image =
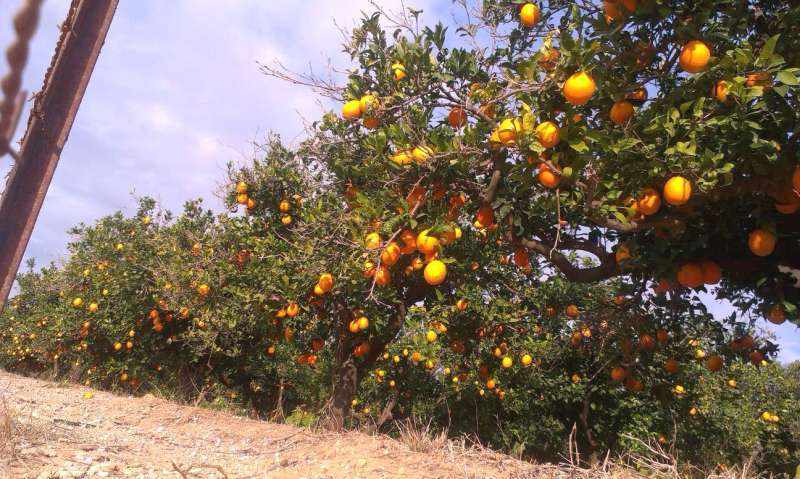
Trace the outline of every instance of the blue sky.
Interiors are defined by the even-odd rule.
[[[362,11],[372,11],[368,0],[323,1],[249,0],[134,0],[121,2],[26,253],[40,264],[61,258],[66,253],[67,229],[80,222],[88,222],[118,209],[131,213],[135,205],[132,194],[153,196],[168,208],[179,212],[183,201],[202,196],[208,205],[219,209],[221,203],[214,194],[224,176],[226,162],[247,159],[253,152],[252,144],[273,130],[291,144],[303,136],[303,119],[315,119],[327,108],[309,90],[261,75],[255,62],[270,63],[276,59],[295,70],[323,71],[329,57],[340,70],[349,66],[341,52],[342,37],[338,27],[351,28]],[[40,87],[58,36],[58,26],[65,18],[70,0],[49,0],[44,3],[43,13],[23,79],[24,88],[34,92]],[[782,361],[800,359],[800,334],[796,326],[786,324],[777,330],[783,348]],[[407,0],[408,5],[425,10],[425,18],[452,19],[450,0]],[[10,17],[22,0],[0,0],[0,44],[4,49],[12,39]],[[397,10],[402,0],[379,1],[388,10]],[[0,178],[7,172],[9,158],[0,158]],[[722,314],[728,310],[723,304],[711,307]]]

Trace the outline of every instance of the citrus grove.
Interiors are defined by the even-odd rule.
[[[74,229],[67,262],[19,274],[19,289],[0,317],[0,365],[23,372],[51,372],[89,384],[135,392],[165,388],[180,398],[241,403],[260,415],[300,421],[311,416],[335,428],[361,422],[387,428],[395,418],[424,417],[509,451],[552,460],[565,452],[571,432],[581,452],[649,452],[644,443],[658,444],[706,470],[727,467],[755,454],[757,467],[775,472],[791,471],[800,457],[800,370],[772,362],[779,346],[763,330],[764,324],[798,323],[795,268],[800,268],[799,69],[800,9],[779,1],[550,1],[538,3],[483,1],[453,33],[442,25],[422,27],[419,10],[366,16],[344,46],[354,63],[344,86],[264,66],[265,73],[310,86],[338,106],[312,125],[307,139],[291,150],[272,136],[248,165],[230,165],[225,188],[226,213],[214,214],[192,200],[177,217],[144,198],[135,216],[112,215]],[[716,320],[707,308],[715,299],[730,302],[732,314]]]

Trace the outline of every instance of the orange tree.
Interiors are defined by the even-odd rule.
[[[342,309],[377,308],[386,324],[378,338],[358,351],[371,362],[400,330],[409,307],[421,301],[454,301],[462,288],[491,290],[502,286],[482,277],[480,257],[493,249],[514,252],[515,262],[539,276],[557,273],[573,282],[595,282],[618,277],[640,294],[648,284],[657,283],[653,296],[666,294],[678,301],[710,288],[737,307],[745,319],[766,316],[771,322],[797,321],[791,269],[796,258],[799,173],[797,169],[797,10],[783,2],[674,2],[655,1],[623,2],[485,2],[458,31],[463,39],[448,47],[445,26],[419,27],[417,10],[383,18],[395,28],[391,37],[382,29],[380,13],[364,19],[345,47],[355,64],[344,87],[265,67],[267,73],[305,83],[342,104],[341,114],[326,114],[292,159],[317,173],[325,195],[308,199],[319,210],[336,210],[340,236],[330,229],[319,239],[348,260],[332,272],[339,286],[331,297]],[[334,395],[334,410],[345,411],[359,376],[351,366],[338,371],[347,394]],[[264,203],[256,179],[251,214],[274,210],[276,198]],[[248,169],[233,177],[244,184],[229,200],[247,205]],[[359,269],[352,257],[361,253],[368,264]],[[343,339],[348,319],[345,314],[337,327]],[[290,222],[288,230],[305,228]]]
[[[177,219],[154,213],[149,203],[133,218],[109,217],[80,233],[67,266],[24,275],[17,308],[4,313],[6,351],[13,359],[46,364],[68,352],[89,379],[124,384],[168,374],[204,391],[220,383],[260,408],[325,403],[335,426],[343,426],[362,387],[368,387],[388,417],[396,404],[408,410],[425,406],[378,388],[388,386],[386,362],[409,365],[391,381],[408,381],[423,394],[459,399],[465,382],[510,404],[507,413],[519,420],[537,412],[527,408],[526,395],[561,391],[548,420],[563,427],[579,422],[586,445],[612,447],[640,400],[655,405],[670,391],[675,399],[665,411],[704,410],[681,399],[696,392],[697,374],[676,380],[665,368],[668,359],[717,372],[727,364],[751,361],[759,365],[776,347],[751,333],[755,321],[762,316],[775,323],[797,320],[793,271],[797,238],[797,52],[798,9],[783,2],[690,2],[645,0],[613,2],[484,2],[458,30],[459,41],[448,40],[445,26],[420,27],[417,10],[366,17],[345,47],[355,64],[344,87],[266,67],[267,73],[309,85],[342,105],[341,113],[326,113],[294,151],[272,139],[252,164],[230,168],[226,202],[246,213],[214,216],[191,203]],[[731,301],[738,311],[723,323],[712,322],[697,294],[705,290]],[[638,427],[670,433],[667,413],[645,417]],[[533,375],[523,362],[526,354],[559,374]],[[522,430],[495,442],[511,448],[531,432]],[[771,418],[786,415],[770,402],[768,420],[757,424],[783,431]],[[605,406],[623,409],[607,420],[585,410]],[[482,365],[501,382],[489,389]],[[46,339],[30,331],[46,318]],[[659,328],[675,340],[659,347]]]

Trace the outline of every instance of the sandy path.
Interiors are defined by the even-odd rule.
[[[0,371],[0,395],[15,423],[12,429],[13,454],[0,453],[0,477],[24,478],[109,477],[176,478],[257,478],[291,479],[385,478],[410,479],[522,477],[533,471],[533,466],[498,454],[482,455],[467,453],[458,448],[444,447],[425,453],[413,452],[403,444],[384,436],[372,436],[355,432],[340,434],[312,432],[290,426],[247,419],[222,412],[180,405],[152,397],[138,398],[119,396],[78,386],[60,384],[21,377]],[[91,399],[83,399],[88,390],[94,395]],[[554,477],[552,468],[546,477]]]

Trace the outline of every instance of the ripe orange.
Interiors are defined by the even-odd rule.
[[[394,63],[391,67],[393,75],[395,81],[400,81],[404,79],[407,75],[406,69],[402,63]]]
[[[530,267],[530,259],[529,254],[527,249],[523,247],[518,247],[514,253],[514,263],[519,267],[524,269]]]
[[[199,295],[204,296],[206,296],[210,291],[210,287],[206,284],[202,284],[197,287],[197,291]]]
[[[630,391],[639,392],[643,390],[643,386],[642,382],[633,376],[628,376],[624,381],[624,387]]]
[[[322,296],[326,293],[319,284],[315,284],[313,290],[313,294],[316,296]]]
[[[627,372],[624,368],[620,367],[613,367],[610,372],[611,379],[616,382],[621,382],[627,377]]]
[[[653,215],[659,211],[661,204],[661,198],[658,192],[652,188],[644,188],[641,193],[640,197],[636,203],[636,211],[646,215]]]
[[[476,217],[476,221],[480,226],[482,228],[488,227],[494,224],[494,212],[491,205],[483,205],[478,211]]]
[[[497,135],[501,143],[505,146],[513,146],[516,142],[518,130],[522,130],[518,126],[519,121],[508,118],[501,122],[497,130]]]
[[[345,103],[342,108],[342,116],[347,120],[353,121],[359,119],[362,113],[361,108],[361,102],[358,100],[350,100]]]
[[[318,284],[323,292],[329,292],[332,288],[334,283],[334,279],[331,273],[322,273],[318,281]]]
[[[547,188],[553,189],[558,187],[561,180],[561,176],[554,173],[552,169],[548,165],[544,163],[540,163],[538,167],[538,179],[541,185]]]
[[[513,365],[513,360],[512,358],[508,356],[504,356],[501,361],[501,366],[506,369],[511,368]]]
[[[596,84],[592,77],[584,71],[580,71],[570,76],[566,81],[563,87],[563,94],[567,101],[574,105],[583,105],[593,96],[596,90]]]
[[[350,321],[348,325],[348,329],[351,333],[356,334],[360,331],[358,323],[358,321],[354,319]]]
[[[716,99],[722,103],[728,104],[732,102],[732,99],[728,97],[730,86],[729,82],[725,80],[719,80],[716,84],[714,90],[714,95]]]
[[[281,222],[284,226],[288,226],[292,221],[292,216],[290,215],[283,215],[281,218]]]
[[[429,236],[428,234],[430,230],[426,229],[419,234],[416,239],[416,246],[419,251],[427,256],[433,255],[438,252],[440,243],[438,239],[434,236]]]
[[[669,336],[666,330],[659,328],[656,332],[656,340],[661,344],[666,344],[669,340]]]
[[[396,242],[392,241],[386,246],[381,254],[381,262],[386,265],[390,267],[397,263],[400,257],[401,253],[400,248]]]
[[[242,194],[247,193],[248,189],[248,185],[247,183],[243,181],[239,181],[236,186],[235,190],[237,194]]]
[[[792,185],[794,190],[799,194],[800,194],[800,166],[796,167],[792,175]]]
[[[540,10],[538,6],[532,3],[527,3],[522,6],[519,14],[520,22],[524,27],[528,28],[532,28],[539,21],[540,17]]]
[[[373,117],[380,105],[379,100],[372,95],[365,95],[360,99],[359,103],[360,113],[363,115],[367,115],[369,112]]]
[[[697,288],[703,284],[703,271],[699,264],[695,263],[685,263],[678,269],[677,278],[678,282],[683,286],[687,288]]]
[[[680,364],[677,360],[670,358],[665,362],[664,367],[664,368],[668,373],[673,374],[677,374],[680,370]]]
[[[614,303],[618,306],[622,306],[625,302],[625,297],[622,295],[616,295],[614,299]]]
[[[296,317],[299,312],[299,307],[297,303],[291,303],[286,307],[286,312],[288,317]]]
[[[532,362],[533,360],[532,356],[528,354],[524,354],[521,359],[521,362],[524,367],[528,367]]]
[[[718,264],[712,261],[704,261],[700,263],[700,267],[702,271],[703,283],[707,285],[711,285],[719,283],[721,279],[721,270]]]
[[[721,356],[717,355],[711,355],[706,361],[706,366],[710,371],[715,372],[721,370],[724,364]]]
[[[435,286],[441,284],[445,280],[447,272],[447,268],[445,264],[438,260],[433,260],[425,266],[424,273],[425,281],[430,285]]]
[[[460,107],[453,107],[450,111],[448,115],[448,122],[451,127],[455,128],[459,128],[463,126],[467,123],[467,115],[464,109]]]
[[[614,124],[621,125],[626,123],[630,120],[634,113],[633,105],[629,101],[621,100],[614,103],[609,112],[609,117]]]
[[[774,251],[776,243],[776,237],[772,232],[762,229],[756,229],[751,232],[749,236],[748,243],[749,248],[753,254],[763,257],[769,255]]]
[[[572,304],[571,304],[567,306],[566,311],[567,316],[572,317],[574,317],[573,318],[578,316],[578,309],[576,305]]]
[[[622,19],[623,15],[617,0],[604,0],[603,3],[604,16],[607,23],[610,23]]]
[[[365,128],[370,129],[375,129],[379,127],[381,122],[380,123],[380,118],[376,117],[365,117],[363,120],[363,124]]]
[[[356,321],[357,326],[360,331],[366,331],[369,327],[369,321],[367,317],[363,316],[357,318]]]
[[[692,185],[689,180],[681,176],[673,176],[665,183],[663,193],[664,198],[670,205],[679,206],[687,203],[691,197],[692,193]]]
[[[652,335],[648,334],[642,334],[639,339],[639,349],[646,351],[652,351],[655,347],[656,342]]]
[[[384,265],[380,265],[375,272],[375,281],[377,285],[382,286],[389,284],[391,280],[391,275],[389,269]]]
[[[463,299],[459,299],[458,301],[457,299],[456,306],[455,304],[457,310],[462,312],[466,310],[468,305],[467,301]]]
[[[785,322],[785,314],[783,308],[779,305],[775,304],[769,311],[767,315],[768,321],[774,324],[779,325]]]
[[[679,59],[680,67],[685,71],[691,73],[697,73],[706,69],[711,55],[710,49],[704,42],[697,40],[693,40],[686,43],[682,49]]]
[[[560,141],[560,130],[558,125],[551,121],[545,121],[537,126],[535,130],[536,137],[540,144],[545,148],[551,148],[556,146]]]

